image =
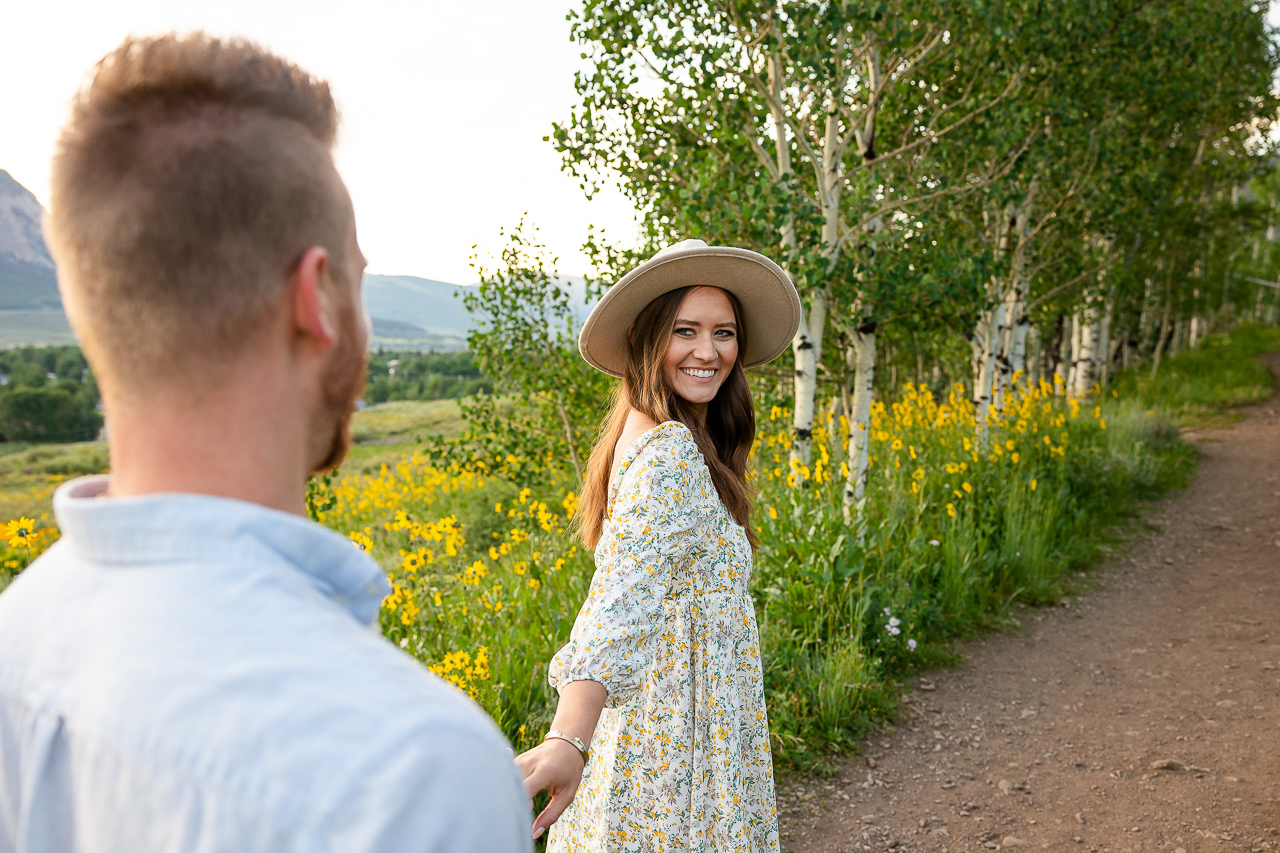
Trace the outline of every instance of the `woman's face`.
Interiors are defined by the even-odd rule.
[[[732,305],[724,291],[714,287],[703,286],[695,288],[688,293],[678,310],[663,366],[666,382],[680,397],[702,409],[715,397],[738,357],[738,330]]]

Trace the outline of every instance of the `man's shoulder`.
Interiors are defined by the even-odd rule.
[[[165,566],[147,581],[145,569],[116,568],[108,578],[55,552],[25,572],[0,599],[0,735],[31,709],[58,717],[76,760],[109,760],[113,779],[166,779],[165,791],[184,792],[209,803],[237,803],[236,808],[290,834],[315,834],[339,849],[527,849],[527,804],[505,738],[472,700],[326,599],[278,581],[272,571],[247,572],[237,581],[250,589],[222,589],[198,570]],[[121,797],[142,796],[145,791],[116,791]]]
[[[506,741],[491,720],[470,699],[291,573],[264,566],[223,575],[212,565],[93,569],[54,551],[32,566],[0,598],[0,610],[16,617],[0,628],[0,669],[8,670],[0,690],[27,693],[83,731],[92,731],[141,763],[181,760],[234,777],[240,768],[256,768],[318,793],[338,779],[365,780],[395,766],[412,773],[412,762],[447,763],[458,758],[441,744],[464,741],[492,756],[506,756]]]

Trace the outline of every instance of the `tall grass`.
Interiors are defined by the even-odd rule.
[[[1224,408],[1257,402],[1270,396],[1275,387],[1275,379],[1267,367],[1255,357],[1261,353],[1280,349],[1280,330],[1253,324],[1243,324],[1228,335],[1215,335],[1204,338],[1196,349],[1187,350],[1162,362],[1155,377],[1150,376],[1150,369],[1142,366],[1125,371],[1115,378],[1113,386],[1123,398],[1133,400],[1150,409],[1157,409],[1180,421],[1190,421],[1217,414]]]

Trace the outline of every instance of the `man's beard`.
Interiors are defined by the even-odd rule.
[[[321,408],[315,426],[317,437],[316,444],[327,445],[327,451],[320,462],[312,466],[312,473],[322,473],[333,470],[343,461],[351,445],[350,422],[357,401],[363,394],[366,381],[368,352],[357,346],[357,317],[355,311],[349,308],[340,312],[338,340],[321,380]]]

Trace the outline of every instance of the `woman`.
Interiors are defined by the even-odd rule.
[[[550,851],[777,851],[778,835],[758,633],[749,592],[753,541],[746,467],[755,432],[754,413],[744,368],[768,362],[787,348],[798,328],[800,305],[794,286],[779,267],[758,253],[687,240],[656,255],[613,286],[588,318],[580,337],[580,353],[594,366],[623,380],[589,465],[577,519],[582,540],[595,550],[596,573],[569,640],[550,663],[550,682],[561,694],[552,727],[543,743],[516,759],[530,793],[550,788],[552,801],[534,823],[535,838],[551,825]]]

